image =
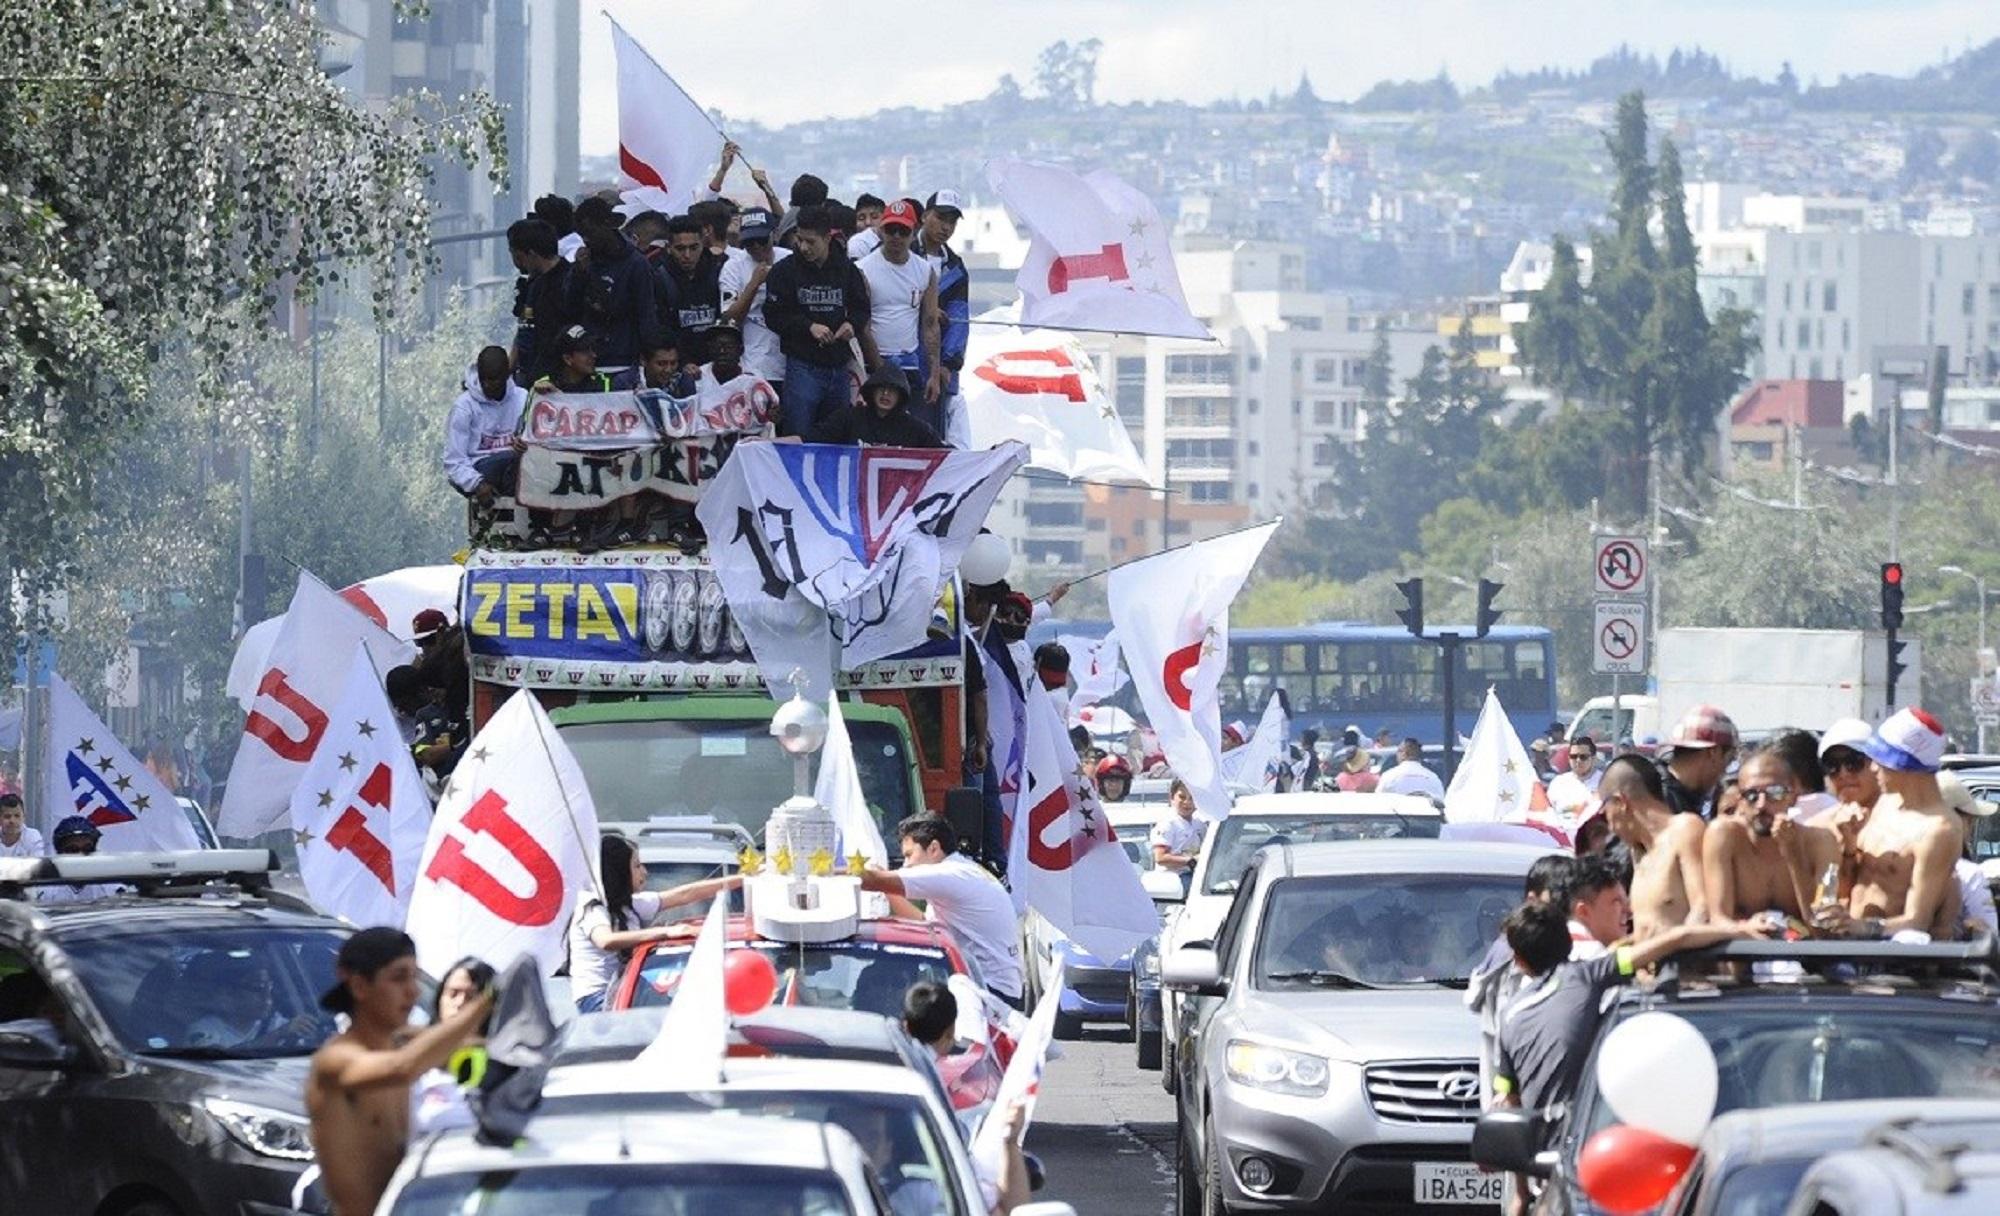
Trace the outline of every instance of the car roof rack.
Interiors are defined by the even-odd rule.
[[[1885,972],[1914,976],[1945,976],[2000,982],[2000,942],[1988,935],[1968,941],[1915,943],[1841,939],[1764,940],[1758,939],[1731,941],[1677,953],[1660,964],[1654,992],[1672,995],[1683,976],[1704,976],[1715,968],[1706,965],[1733,962],[1793,962],[1816,974],[1846,963],[1864,974]]]
[[[0,898],[22,899],[30,888],[60,885],[115,884],[134,886],[144,894],[170,887],[198,886],[220,880],[249,893],[264,894],[270,887],[270,874],[280,868],[275,853],[268,849],[226,849],[0,859]]]

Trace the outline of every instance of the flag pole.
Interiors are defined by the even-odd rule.
[[[727,143],[736,142],[715,123],[708,110],[697,101],[681,86],[676,78],[664,68],[645,45],[622,26],[608,10],[599,11],[617,31],[623,34],[658,71],[664,80],[707,120],[713,131]],[[740,144],[738,144],[738,158],[753,172],[758,168],[749,161]]]
[[[601,895],[604,891],[600,860],[600,849],[591,847],[584,841],[574,815],[574,811],[567,785],[562,779],[562,770],[556,763],[543,726],[544,714],[539,712],[534,715],[536,733],[552,772],[556,776],[558,789],[562,792],[566,821],[583,854],[597,892]],[[516,695],[534,695],[529,689],[517,690]]]

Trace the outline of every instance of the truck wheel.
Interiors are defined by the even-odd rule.
[[[1161,1083],[1164,1090],[1170,1094],[1177,1094],[1177,1061],[1174,1046],[1170,1037],[1163,1027],[1161,1034]]]
[[[1204,1163],[1204,1176],[1202,1216],[1229,1216],[1230,1210],[1224,1199],[1223,1167],[1219,1147],[1211,1124],[1207,1129]]]
[[[1185,1113],[1177,1102],[1176,1107],[1176,1141],[1175,1210],[1176,1216],[1203,1216],[1203,1205],[1201,1185],[1193,1158],[1193,1150],[1186,1133]]]
[[[1083,1021],[1079,1015],[1059,1013],[1055,1016],[1053,1028],[1053,1037],[1058,1040],[1070,1041],[1080,1039],[1083,1033]]]
[[[1137,1065],[1140,1070],[1149,1071],[1162,1070],[1163,1052],[1162,1033],[1155,1031],[1135,1031]]]

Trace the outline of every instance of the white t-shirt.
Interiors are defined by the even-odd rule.
[[[1983,923],[1990,935],[2000,936],[2000,912],[1996,912],[1995,902],[1985,874],[1977,863],[1962,858],[1954,863],[1954,875],[1961,890],[1962,908],[1961,919]]]
[[[871,323],[876,347],[885,356],[913,353],[919,349],[921,309],[924,296],[935,278],[935,271],[927,260],[910,253],[901,265],[890,262],[883,251],[878,250],[857,261],[856,266],[868,283],[871,305]]]
[[[0,843],[0,857],[11,858],[36,857],[46,856],[48,852],[44,839],[37,829],[24,826],[20,838],[12,845]]]
[[[569,943],[571,991],[574,998],[580,1000],[589,995],[605,991],[618,980],[624,961],[621,952],[601,950],[590,938],[595,929],[612,927],[608,909],[596,891],[585,891],[580,898],[578,910],[572,924]],[[637,892],[633,898],[633,917],[626,930],[650,926],[659,915],[661,897],[655,892]]]
[[[952,854],[940,862],[904,867],[897,872],[907,897],[927,902],[929,917],[950,931],[976,964],[989,987],[1003,996],[1019,999],[1023,992],[1019,928],[1010,895],[995,877],[964,854]]]
[[[1445,792],[1441,779],[1418,760],[1401,761],[1383,773],[1377,782],[1377,792],[1422,796],[1441,801]]]
[[[1197,851],[1206,832],[1206,823],[1200,816],[1184,819],[1177,812],[1170,809],[1154,824],[1149,834],[1149,844],[1153,846],[1164,845],[1170,853],[1186,855]]]
[[[873,227],[869,227],[849,237],[846,244],[846,250],[849,260],[857,262],[880,248],[881,238],[879,231]]]
[[[1550,805],[1559,811],[1574,815],[1594,797],[1602,778],[1602,766],[1593,768],[1588,777],[1580,778],[1571,771],[1565,771],[1555,776],[1548,785],[1547,792]]]
[[[1603,957],[1608,952],[1608,948],[1598,941],[1585,926],[1573,918],[1567,923],[1571,942],[1570,962],[1581,962]]]
[[[748,312],[741,322],[744,345],[743,367],[766,380],[782,380],[786,366],[779,339],[763,320],[765,289],[760,282]],[[755,270],[755,260],[741,250],[733,250],[718,276],[720,307],[726,311],[736,303]],[[789,249],[774,248],[772,266],[792,254]]]

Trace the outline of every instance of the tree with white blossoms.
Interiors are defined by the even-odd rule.
[[[428,268],[434,167],[443,160],[486,165],[494,182],[504,180],[504,116],[484,94],[447,101],[423,92],[360,108],[319,67],[324,33],[304,0],[37,0],[9,5],[0,25],[0,571],[52,581],[91,527],[97,489],[122,473],[108,458],[147,422],[149,377],[168,351],[193,378],[176,389],[197,395],[210,438],[259,443],[276,408],[243,374],[245,354],[267,339],[295,301],[345,273],[365,275],[378,313],[393,315]],[[398,0],[401,15],[420,15],[422,7]]]

